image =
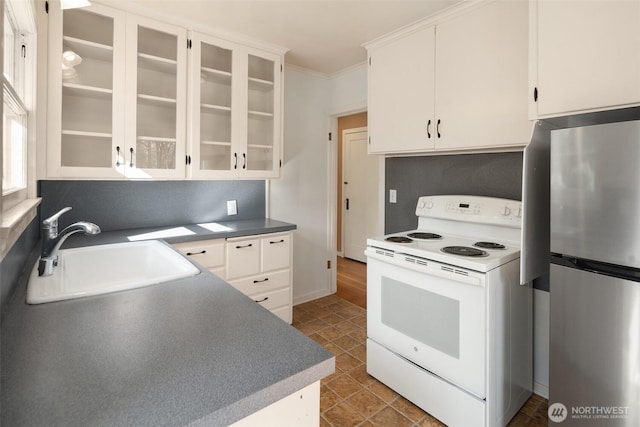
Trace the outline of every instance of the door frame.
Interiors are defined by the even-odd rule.
[[[345,162],[345,155],[344,155],[346,146],[345,141],[345,136],[351,133],[368,132],[368,127],[360,127],[356,128],[344,129],[342,133],[342,171],[343,183],[337,182],[337,186],[338,185],[342,187],[342,200],[344,200],[345,191],[344,190]],[[341,240],[341,251],[337,251],[337,256],[344,256],[345,248],[345,224],[346,208],[345,204],[341,200],[341,209],[340,207],[342,213],[340,218],[341,225],[340,229],[341,231],[340,236],[336,236]],[[338,225],[336,222],[336,226]],[[337,193],[336,198],[337,200]]]
[[[327,238],[326,247],[327,259],[331,262],[329,290],[332,294],[336,292],[337,288],[337,208],[337,161],[338,157],[337,148],[337,144],[338,118],[367,111],[367,104],[366,100],[359,103],[329,111],[328,120],[328,134],[327,152],[328,156],[327,191],[327,219],[326,232]],[[377,227],[380,234],[384,234],[384,187],[385,179],[384,156],[379,156],[379,164],[378,183],[379,191]]]

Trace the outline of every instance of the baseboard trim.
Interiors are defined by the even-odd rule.
[[[548,399],[549,395],[549,389],[548,385],[545,385],[540,383],[534,382],[533,387],[533,392],[536,394]]]
[[[335,293],[327,289],[322,290],[308,293],[307,294],[299,295],[293,297],[293,306],[297,305],[318,299],[324,297],[331,295]]]

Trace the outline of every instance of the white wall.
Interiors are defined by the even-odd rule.
[[[296,224],[298,229],[294,232],[293,276],[293,300],[295,304],[328,295],[330,283],[326,262],[328,258],[326,248],[327,194],[327,108],[329,100],[329,79],[285,67],[284,120],[284,146],[283,165],[280,179],[270,181],[270,217]]]
[[[533,346],[534,352],[533,358],[534,364],[534,392],[547,398],[549,394],[549,319],[549,292],[534,290],[534,342]]]
[[[329,151],[328,133],[331,126],[329,118],[334,110],[348,110],[357,105],[366,106],[366,68],[358,67],[330,79],[317,74],[291,67],[285,67],[284,112],[284,159],[281,178],[270,182],[269,196],[269,217],[297,224],[297,229],[294,233],[294,250],[293,303],[297,304],[331,294],[331,270],[327,269],[327,261],[334,259],[335,255],[328,245],[330,238],[327,225],[330,217],[328,190]]]

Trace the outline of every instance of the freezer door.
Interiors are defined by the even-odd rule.
[[[551,252],[627,266],[640,267],[640,121],[624,122],[551,131],[550,187],[550,242]]]
[[[640,283],[553,264],[550,269],[551,292],[550,297],[550,418],[555,408],[555,416],[561,417],[564,404],[566,418],[561,425],[566,426],[640,426],[640,310]]]

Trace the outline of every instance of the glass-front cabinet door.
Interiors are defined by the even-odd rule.
[[[253,176],[268,176],[269,172],[273,172],[273,176],[278,176],[280,156],[279,148],[280,128],[280,88],[281,64],[278,57],[265,57],[263,53],[257,54],[252,52],[248,54],[247,59],[248,70],[247,77],[247,101],[248,105],[246,135],[242,135],[246,138],[246,174]],[[245,167],[245,161],[243,157],[243,167]]]
[[[48,176],[82,177],[121,177],[124,173],[124,166],[119,161],[117,146],[124,140],[124,113],[122,109],[124,94],[124,54],[125,16],[119,12],[96,5],[87,8],[62,10],[55,2],[50,8],[49,73],[47,170]]]
[[[194,177],[213,177],[229,175],[232,169],[232,117],[237,112],[233,97],[234,82],[233,71],[234,46],[221,40],[193,32],[191,40],[191,73],[190,77],[192,98],[190,108],[190,127],[189,134],[191,151],[190,175]]]
[[[253,51],[247,47],[193,32],[191,55],[191,96],[189,128],[190,152],[189,176],[199,178],[270,178],[279,176],[281,116],[281,55]]]
[[[186,131],[186,60],[187,42],[185,29],[166,24],[130,16],[127,25],[127,72],[126,87],[127,101],[125,109],[127,113],[126,124],[126,144],[122,154],[127,172],[127,178],[184,178],[186,161],[185,157]]]

